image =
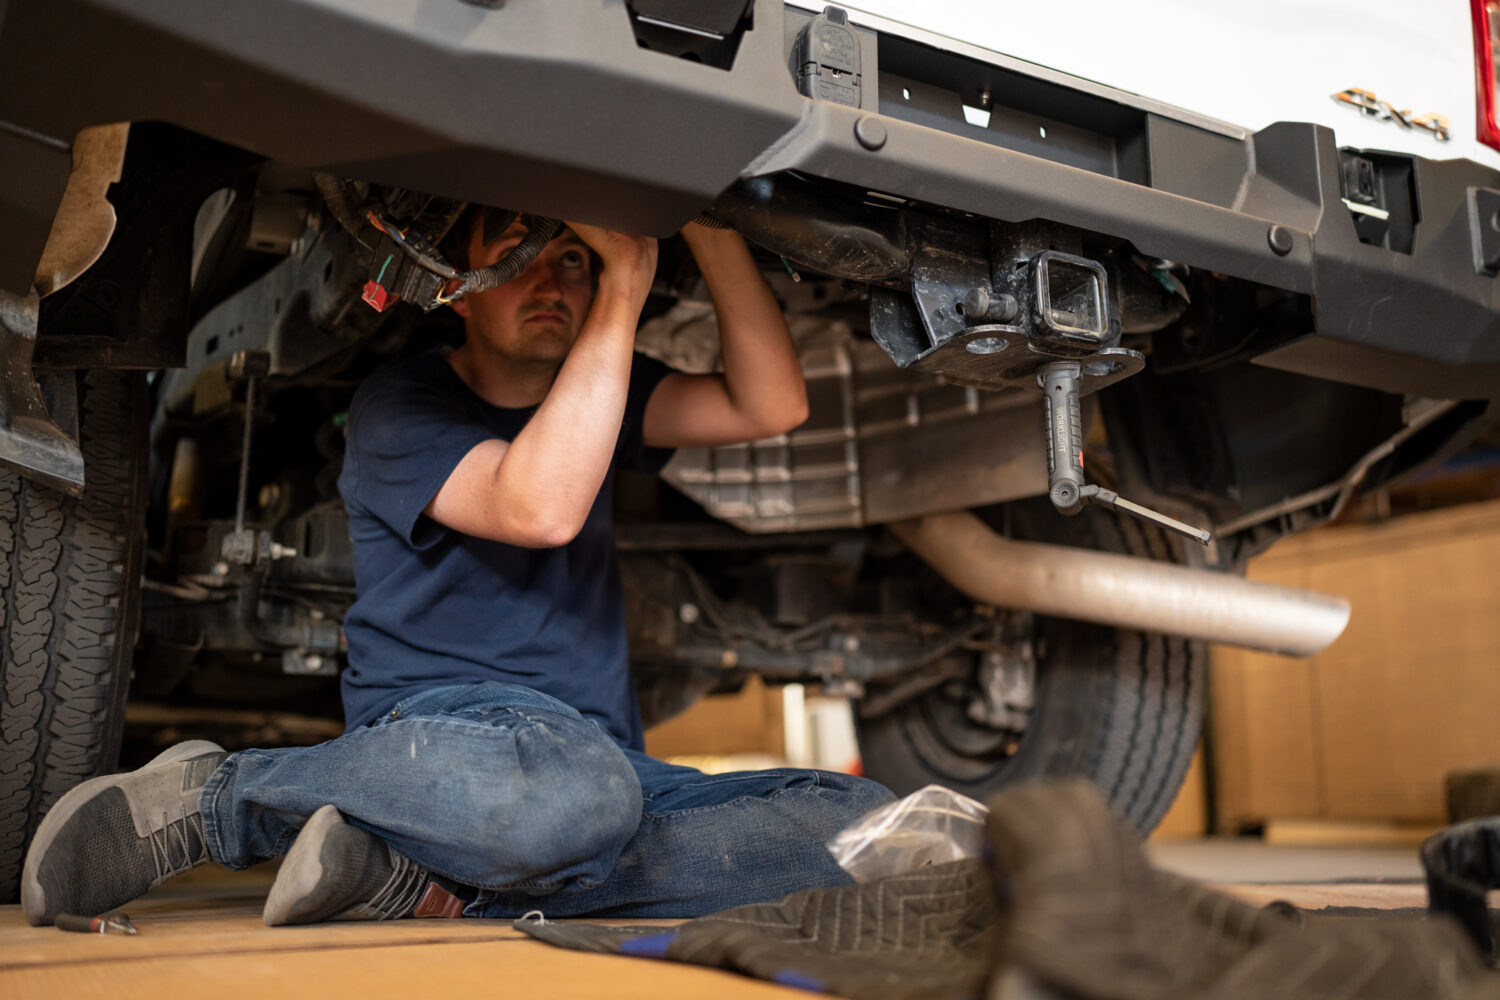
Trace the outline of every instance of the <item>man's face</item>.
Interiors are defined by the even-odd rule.
[[[593,291],[590,249],[566,227],[541,252],[534,262],[516,278],[492,290],[467,296],[452,305],[465,320],[466,333],[476,347],[506,362],[560,364],[572,347],[591,302]],[[469,243],[470,266],[476,269],[494,264],[520,241],[526,229],[517,221],[492,243],[481,246],[482,228],[475,224]]]

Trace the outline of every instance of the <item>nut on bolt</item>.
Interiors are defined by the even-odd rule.
[[[263,555],[272,560],[277,560],[296,557],[298,553],[294,547],[285,545],[271,540],[263,546]]]

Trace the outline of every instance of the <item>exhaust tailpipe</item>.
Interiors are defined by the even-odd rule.
[[[1016,541],[1000,536],[969,512],[953,512],[889,524],[890,528],[954,587],[979,602],[1053,616],[1198,639],[1293,656],[1310,656],[1325,649],[1344,631],[1350,615],[1350,604],[1344,597],[1246,580],[1238,576],[1121,555],[1043,543]]]

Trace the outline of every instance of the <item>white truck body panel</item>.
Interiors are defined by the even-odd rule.
[[[1469,3],[1462,0],[1420,5],[1407,0],[1265,0],[1253,5],[1205,3],[1200,0],[1073,0],[1045,3],[986,0],[860,0],[858,7],[846,7],[853,22],[970,54],[978,47],[1255,131],[1281,120],[1314,122],[1332,127],[1340,145],[1405,152],[1433,159],[1467,158],[1500,169],[1500,153],[1477,141],[1473,30]],[[1333,99],[1333,95],[1355,86],[1418,116],[1432,111],[1449,118],[1452,140],[1444,142],[1424,129],[1408,129]],[[820,11],[824,3],[792,0],[797,6]]]

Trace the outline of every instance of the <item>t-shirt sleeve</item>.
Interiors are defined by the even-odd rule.
[[[453,393],[409,379],[387,378],[369,383],[358,394],[351,409],[347,451],[355,462],[344,488],[346,502],[353,500],[417,549],[428,548],[441,537],[443,528],[422,513],[460,462],[478,444],[496,436],[465,411]]]
[[[672,448],[647,447],[643,440],[644,413],[651,395],[664,377],[673,373],[674,369],[651,357],[637,353],[633,360],[620,443],[619,464],[654,475],[664,467],[676,451]]]

